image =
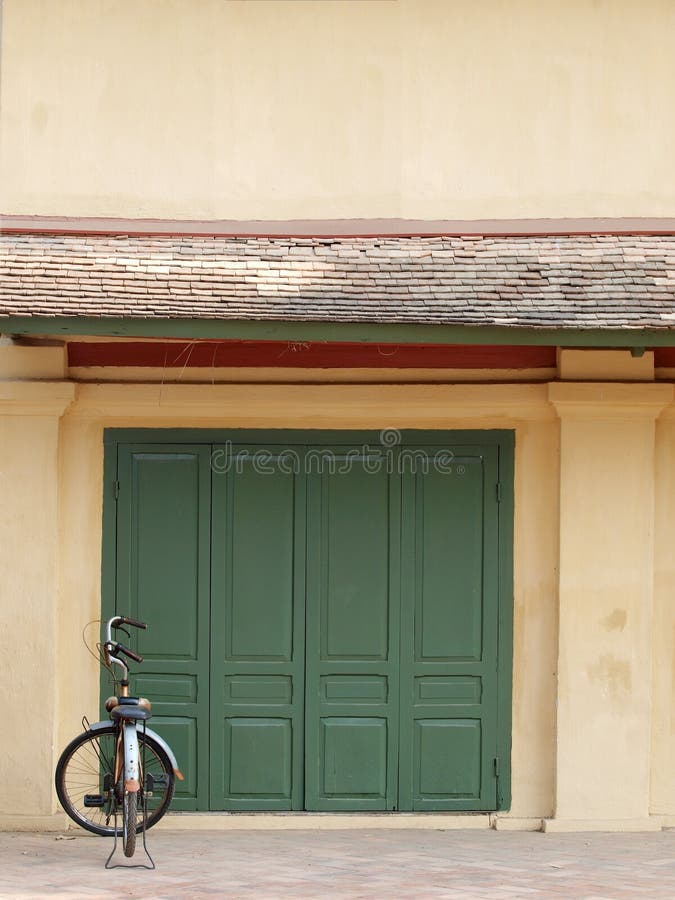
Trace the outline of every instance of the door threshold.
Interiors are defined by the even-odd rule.
[[[365,829],[427,829],[431,830],[488,829],[492,827],[492,814],[485,813],[425,812],[347,812],[343,813],[286,811],[280,812],[169,812],[155,827],[167,830],[330,830]]]

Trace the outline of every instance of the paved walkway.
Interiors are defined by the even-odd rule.
[[[578,900],[623,900],[627,898],[675,898],[675,831],[647,834],[560,834],[448,831],[363,831],[223,832],[150,832],[150,844],[158,870],[105,871],[102,866],[111,845],[107,839],[69,833],[64,837],[51,834],[0,834],[0,897],[67,900],[84,898],[168,900],[174,898],[254,898],[258,900],[285,898],[420,900],[443,898],[506,900],[513,898],[574,898]]]

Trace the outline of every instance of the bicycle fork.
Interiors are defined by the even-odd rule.
[[[138,793],[140,789],[140,768],[138,734],[135,721],[124,723],[121,730],[120,740],[123,741],[124,748],[123,755],[122,753],[124,770],[122,774],[123,780],[124,791],[130,793]]]
[[[127,793],[139,793],[142,776],[137,726],[135,720],[122,723],[118,738],[115,765],[115,777],[114,782],[115,788],[122,782],[122,797]],[[147,822],[147,794],[144,790],[142,807],[143,817],[142,841],[144,851],[150,862],[150,866],[142,865],[125,865],[124,868],[155,868],[154,862],[147,848],[146,840]],[[115,816],[114,837],[114,845],[105,865],[105,869],[121,867],[118,865],[110,865],[117,846],[118,831]],[[136,828],[136,822],[127,823],[127,827]]]

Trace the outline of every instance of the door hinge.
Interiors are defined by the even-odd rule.
[[[496,499],[498,503],[500,503],[502,499],[502,483],[497,481],[496,486]]]
[[[499,758],[495,757],[493,761],[494,767],[494,774],[496,778],[498,778],[500,773],[499,770]]]
[[[120,483],[117,479],[114,483],[114,497],[116,501],[119,498],[120,488]]]

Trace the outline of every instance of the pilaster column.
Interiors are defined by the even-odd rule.
[[[673,386],[652,384],[556,383],[549,385],[549,397],[559,414],[561,431],[560,496],[559,621],[555,819],[545,821],[546,831],[587,828],[657,828],[649,819],[649,783],[652,640],[655,419],[673,396]]]
[[[0,758],[0,819],[9,819],[11,827],[21,827],[21,818],[54,814],[53,784],[56,693],[56,627],[58,584],[58,449],[59,419],[74,397],[74,385],[60,382],[0,381],[0,632],[2,636],[2,677],[0,684],[3,732],[6,738]]]

